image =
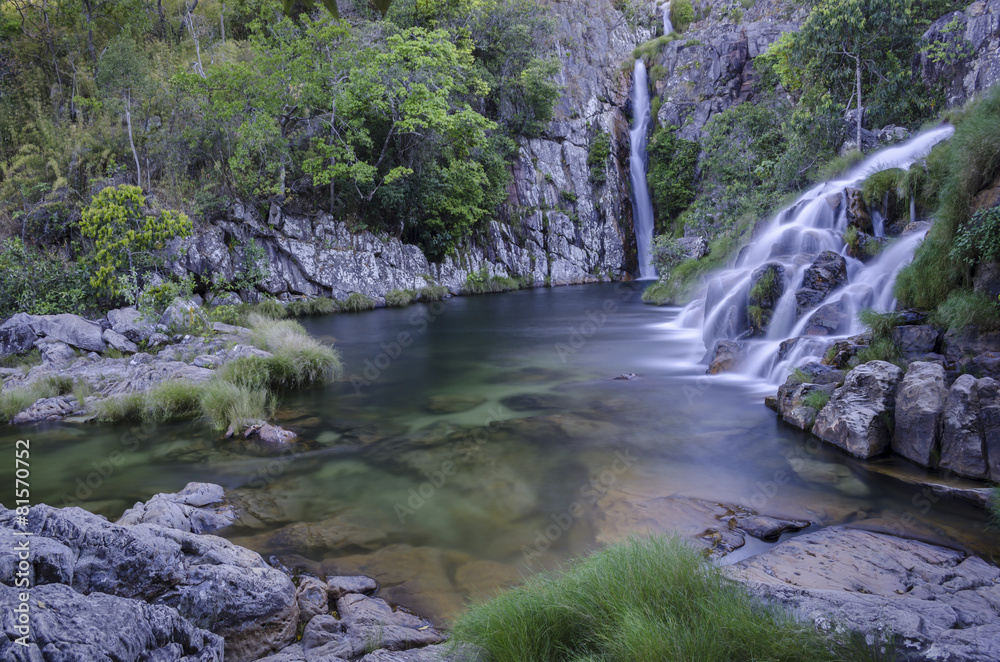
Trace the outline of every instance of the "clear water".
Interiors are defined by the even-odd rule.
[[[199,422],[132,428],[64,423],[0,429],[0,452],[12,457],[15,438],[32,439],[32,500],[57,505],[75,503],[113,519],[135,502],[194,481],[220,482],[246,510],[245,525],[224,535],[285,563],[322,573],[369,573],[381,580],[388,598],[442,620],[455,613],[468,598],[622,537],[627,530],[678,531],[695,536],[724,525],[714,504],[740,504],[770,515],[804,518],[823,525],[850,522],[961,546],[986,554],[1000,548],[996,535],[985,530],[985,514],[956,500],[931,500],[916,487],[874,471],[777,420],[747,384],[704,376],[699,333],[672,329],[677,312],[640,304],[641,283],[565,287],[453,299],[439,304],[306,320],[310,333],[336,340],[348,371],[360,378],[285,397],[280,422],[301,434],[293,452],[277,455],[222,439]],[[475,407],[454,414],[428,410],[458,402]],[[906,464],[886,459],[875,468],[897,471]],[[0,475],[11,486],[12,462],[4,461]],[[634,371],[636,380],[612,379]]]

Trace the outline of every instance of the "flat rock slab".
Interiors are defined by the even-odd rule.
[[[1000,659],[1000,568],[962,552],[879,533],[831,526],[779,544],[767,552],[733,565],[729,572],[756,593],[784,605],[824,630],[840,625],[865,632],[892,633],[900,639],[909,659],[946,660],[953,662],[995,662]]]

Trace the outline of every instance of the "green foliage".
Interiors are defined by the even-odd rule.
[[[936,199],[935,223],[927,237],[917,249],[913,261],[899,272],[894,293],[903,306],[932,309],[943,303],[953,291],[969,285],[975,264],[967,259],[953,260],[952,247],[961,229],[974,216],[974,196],[1000,176],[1000,88],[993,88],[955,119],[955,134],[947,141],[936,146],[927,159],[928,196]],[[975,230],[969,230],[968,239],[975,237]]]
[[[844,173],[863,160],[864,155],[859,149],[850,149],[845,154],[833,156],[822,164],[816,171],[816,178],[821,181],[832,179]]]
[[[951,259],[964,262],[973,267],[982,262],[1000,261],[1000,207],[980,208],[974,212],[970,220],[961,226],[956,234],[951,251]]]
[[[247,322],[247,317],[252,307],[247,304],[239,304],[235,305],[226,304],[213,307],[209,313],[209,317],[212,322],[218,322],[231,325],[240,326],[246,326]]]
[[[611,148],[610,135],[602,131],[596,134],[589,144],[587,162],[589,167],[590,181],[595,184],[600,185],[604,184],[607,179],[607,162],[611,153]]]
[[[674,292],[668,283],[662,280],[658,280],[645,288],[641,296],[641,300],[645,303],[660,306],[676,303],[673,299]]]
[[[880,313],[869,308],[863,310],[858,313],[858,319],[861,324],[865,326],[872,336],[873,340],[892,340],[892,330],[903,322],[902,317],[899,313],[894,312]]]
[[[190,236],[192,222],[184,213],[163,209],[158,216],[146,215],[146,199],[139,187],[126,185],[103,188],[82,213],[80,226],[83,235],[94,240],[96,252],[95,258],[97,270],[90,279],[93,286],[105,288],[113,295],[122,294],[122,289],[117,278],[120,269],[127,267],[126,273],[135,274],[141,269],[150,267],[154,262],[155,252],[163,249],[170,238]]]
[[[375,307],[375,301],[371,298],[364,294],[359,292],[352,292],[345,300],[336,302],[339,308],[345,312],[359,312],[373,310]]]
[[[990,524],[995,528],[1000,528],[1000,487],[994,487],[990,494],[989,510],[990,514]]]
[[[671,22],[676,32],[685,32],[695,19],[695,12],[691,0],[672,0],[670,8],[670,16]]]
[[[687,303],[692,295],[703,285],[702,280],[708,274],[725,266],[727,262],[740,245],[740,235],[732,230],[722,233],[709,243],[710,253],[702,259],[687,259],[673,268],[668,278],[659,280],[656,284],[655,290],[651,285],[643,292],[643,302],[659,305]]]
[[[96,308],[96,292],[91,285],[86,265],[78,261],[72,262],[65,261],[53,252],[46,254],[24,245],[20,238],[13,237],[0,244],[0,318],[20,312],[33,314],[86,313]]]
[[[775,269],[771,268],[764,271],[760,278],[755,282],[749,293],[750,299],[760,301],[770,298],[775,294],[777,285],[777,273]]]
[[[324,383],[340,375],[342,371],[342,366],[339,353],[308,335],[299,323],[289,320],[274,320],[251,314],[249,320],[254,333],[255,344],[275,355],[270,374],[273,382],[295,387]]]
[[[680,245],[677,240],[667,235],[659,235],[654,238],[651,248],[652,258],[652,262],[662,280],[668,278],[672,269],[688,258],[686,252]]]
[[[642,59],[648,62],[656,59],[663,50],[666,45],[680,38],[676,32],[665,35],[656,37],[638,46],[634,49],[632,54],[634,59]],[[631,70],[632,63],[627,61],[626,66]]]
[[[616,544],[574,564],[559,575],[540,575],[528,579],[523,586],[502,592],[488,601],[476,603],[457,621],[452,633],[456,640],[482,650],[491,662],[569,662],[598,659],[608,662],[643,660],[697,660],[701,662],[744,660],[800,661],[857,660],[838,638],[826,638],[779,607],[762,602],[679,539],[652,538]]]
[[[140,422],[148,417],[144,394],[136,392],[120,396],[101,399],[96,401],[93,406],[92,412],[97,420],[103,422]]]
[[[437,285],[429,285],[416,291],[415,299],[419,302],[424,303],[429,303],[443,300],[449,293],[448,287]]]
[[[648,147],[649,166],[647,178],[656,214],[657,229],[661,232],[669,232],[674,218],[688,207],[695,197],[696,189],[696,175],[700,146],[697,142],[682,139],[676,136],[677,127],[664,127],[654,133]]]
[[[974,48],[972,43],[964,39],[965,24],[956,17],[941,28],[941,34],[944,38],[925,44],[920,51],[927,54],[929,60],[935,63],[950,65],[969,58],[974,54]]]
[[[401,290],[397,289],[388,291],[385,296],[385,302],[387,307],[403,307],[407,306],[414,301],[416,294],[413,290]]]
[[[286,317],[288,314],[287,308],[275,299],[264,299],[255,306],[255,312],[266,317],[273,319],[280,319]]]
[[[802,400],[802,403],[806,406],[814,409],[818,411],[824,408],[830,399],[830,394],[825,391],[820,390],[810,391]]]
[[[300,299],[289,302],[285,307],[286,314],[291,317],[317,316],[330,314],[338,310],[336,303],[331,299],[327,297],[316,297],[308,299]]]
[[[158,422],[182,419],[194,418],[201,414],[201,397],[202,385],[185,380],[170,379],[160,383],[145,393],[144,398],[144,418]]]
[[[945,301],[935,310],[930,319],[933,324],[951,329],[960,329],[973,324],[984,330],[995,330],[1000,329],[1000,311],[995,300],[983,293],[966,290],[960,290],[950,293]]]
[[[900,357],[900,350],[897,344],[890,339],[882,338],[872,339],[869,345],[863,348],[853,357],[849,363],[850,368],[858,365],[877,360],[891,362],[897,362]]]
[[[247,388],[222,380],[212,380],[203,387],[199,400],[201,408],[214,428],[218,430],[224,430],[228,428],[241,429],[254,422],[264,420],[272,415],[276,405],[274,397],[264,390]]]
[[[42,363],[41,352],[37,349],[33,349],[26,353],[19,355],[14,355],[0,356],[0,367],[5,368],[19,368],[26,372],[32,368]]]
[[[801,384],[805,383],[809,383],[813,380],[808,374],[799,368],[795,368],[790,375],[788,379],[793,383]]]
[[[485,264],[478,272],[469,272],[463,293],[469,295],[506,292],[530,287],[530,283],[526,278],[518,277],[491,276]]]

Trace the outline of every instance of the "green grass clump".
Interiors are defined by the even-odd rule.
[[[872,339],[870,344],[862,349],[850,360],[849,365],[852,368],[858,365],[878,360],[893,363],[897,362],[900,358],[901,354],[898,345],[890,339],[882,338]]]
[[[246,326],[248,314],[253,310],[253,307],[244,303],[235,305],[227,304],[216,306],[209,311],[209,321],[238,326]]]
[[[412,290],[403,290],[395,289],[387,292],[385,296],[385,302],[387,307],[404,307],[410,305],[414,300],[417,294]]]
[[[26,353],[18,355],[10,355],[0,357],[0,368],[20,368],[26,372],[36,366],[41,365],[42,361],[41,352],[37,349],[33,349]]]
[[[815,181],[824,181],[833,179],[844,173],[857,164],[863,159],[863,155],[858,149],[851,149],[844,155],[834,157],[819,167],[816,173]]]
[[[274,319],[281,319],[287,316],[288,312],[285,306],[273,299],[264,299],[254,306],[254,312],[260,315]]]
[[[645,288],[642,294],[641,299],[644,303],[661,306],[675,304],[676,302],[674,298],[675,294],[674,290],[669,283],[662,280],[659,280]]]
[[[77,379],[72,390],[73,395],[75,396],[80,407],[84,406],[86,398],[94,394],[95,390],[91,383],[83,379]]]
[[[74,391],[74,380],[68,376],[60,375],[51,375],[36,381],[30,387],[37,399],[55,397],[68,394]]]
[[[652,39],[636,47],[633,51],[633,60],[641,58],[647,61],[653,60],[660,54],[667,44],[680,38],[676,32],[667,35],[663,35]],[[627,66],[631,70],[634,62],[628,62],[622,66]]]
[[[168,380],[162,382],[151,389],[145,394],[143,406],[144,412],[144,418],[157,421],[166,421],[199,417],[202,412],[200,402],[202,385],[184,380]]]
[[[850,660],[859,658],[845,655],[838,642],[830,641],[777,606],[765,604],[704,559],[701,554],[678,539],[652,538],[617,544],[576,563],[560,574],[530,577],[524,585],[472,606],[458,621],[452,632],[454,640],[478,647],[490,662],[578,662],[585,659],[611,662],[643,660],[717,662],[760,660],[783,662]]]
[[[812,379],[810,375],[799,368],[795,368],[790,374],[788,379],[793,383],[801,384],[806,383],[811,383]]]
[[[300,299],[289,302],[285,307],[288,316],[293,317],[300,317],[326,315],[337,311],[337,306],[333,300],[326,297],[317,297],[310,299]]]
[[[93,413],[98,421],[105,422],[139,422],[148,418],[144,393],[131,393],[125,395],[98,400],[93,406]]]
[[[225,430],[230,427],[241,429],[254,421],[265,420],[273,414],[276,405],[274,397],[265,390],[246,387],[222,380],[212,380],[203,387],[199,398],[201,409],[216,430]]]
[[[7,423],[16,415],[30,406],[38,399],[35,395],[31,388],[25,388],[21,387],[7,390],[0,393],[0,421]]]
[[[821,390],[810,391],[802,400],[802,402],[805,406],[818,410],[816,411],[823,409],[829,401],[830,397],[830,394]]]
[[[250,319],[256,345],[275,355],[267,360],[266,370],[271,384],[289,387],[298,387],[331,380],[342,374],[342,364],[338,352],[309,336],[299,323],[288,320],[272,320],[252,315]],[[239,360],[232,362],[238,365],[229,371],[250,370],[250,362]]]
[[[424,303],[429,303],[443,300],[449,293],[449,291],[447,287],[439,285],[429,285],[416,291],[415,297],[417,302]]]
[[[885,339],[891,339],[893,329],[902,323],[902,316],[898,313],[893,312],[879,313],[871,309],[864,309],[858,313],[858,319],[870,332],[874,340]]]
[[[337,301],[339,308],[345,312],[359,312],[373,310],[376,304],[374,300],[362,293],[358,292],[353,292],[344,301]]]
[[[1000,328],[1000,314],[995,301],[985,294],[966,290],[959,290],[951,293],[947,298],[930,317],[930,323],[950,329],[959,329],[966,326],[975,325],[984,330],[995,330]]]
[[[469,295],[499,293],[528,288],[532,285],[530,278],[517,276],[510,277],[502,276],[489,276],[485,267],[477,273],[470,273],[467,277],[466,283],[462,290],[464,294]]]

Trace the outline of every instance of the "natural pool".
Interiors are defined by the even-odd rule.
[[[337,342],[348,376],[327,388],[287,395],[277,418],[301,436],[293,450],[277,454],[223,439],[199,422],[137,427],[61,423],[0,430],[0,447],[9,448],[17,438],[32,439],[32,501],[60,505],[77,504],[113,519],[135,502],[198,480],[224,484],[244,513],[242,525],[226,536],[288,565],[328,574],[368,573],[383,582],[383,595],[429,616],[447,619],[466,599],[635,531],[679,531],[711,542],[727,529],[723,504],[824,525],[846,522],[965,547],[985,555],[1000,548],[998,533],[985,530],[986,514],[963,502],[939,497],[880,471],[916,473],[897,460],[882,460],[872,469],[786,425],[760,403],[762,393],[755,385],[705,376],[699,339],[669,327],[677,311],[644,306],[639,300],[642,282],[535,289],[500,295],[455,298],[436,304],[310,319],[304,324],[311,333]],[[737,557],[764,546],[749,539]],[[636,379],[613,379],[624,373],[637,373]]]

